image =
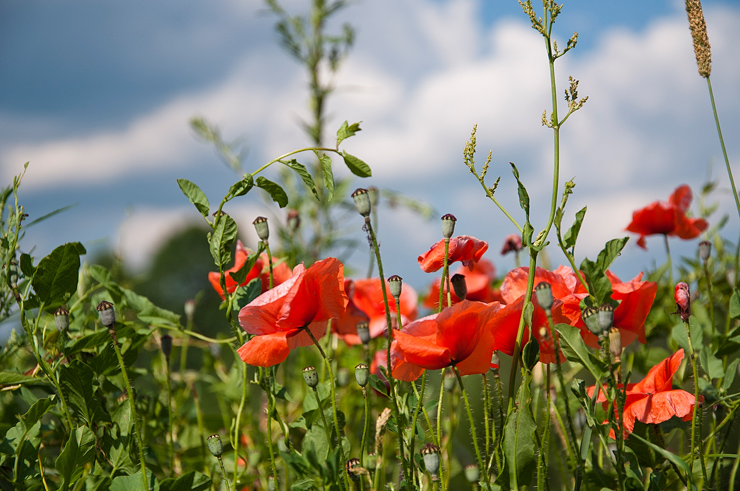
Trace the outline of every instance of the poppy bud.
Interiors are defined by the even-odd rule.
[[[544,281],[537,284],[535,288],[535,292],[538,304],[546,311],[551,311],[554,300],[550,283]]]
[[[691,305],[689,284],[681,282],[675,286],[674,297],[677,309],[677,312],[680,316],[683,322],[688,322],[691,312]]]
[[[698,245],[699,251],[699,255],[703,262],[706,263],[711,255],[712,244],[708,241],[701,241]]]
[[[402,290],[402,279],[399,275],[394,275],[390,277],[389,276],[388,281],[389,285],[391,294],[396,299],[400,297]]]
[[[454,293],[459,299],[464,300],[467,296],[467,288],[465,276],[461,274],[454,274],[450,279]]]
[[[361,321],[356,324],[356,328],[358,336],[363,344],[366,345],[371,341],[371,337],[369,329],[369,323],[366,321]]]
[[[442,222],[442,233],[444,238],[448,239],[452,237],[454,233],[456,218],[453,214],[446,214],[441,218]]]
[[[361,478],[359,471],[361,467],[361,461],[357,458],[350,458],[346,463],[346,469],[351,479],[355,482],[359,482]]]
[[[106,327],[112,329],[115,325],[115,312],[114,307],[112,303],[104,300],[98,304],[97,309],[101,323]]]
[[[600,328],[602,333],[606,333],[612,327],[613,323],[614,311],[614,307],[609,304],[604,304],[599,307],[598,312],[598,319]]]
[[[291,231],[295,232],[299,229],[300,225],[300,216],[297,210],[289,210],[286,218],[287,224]]]
[[[420,452],[423,458],[425,466],[428,472],[435,478],[439,469],[440,461],[440,448],[436,445],[432,443],[427,443],[422,447]]]
[[[309,387],[314,388],[318,385],[319,380],[318,379],[318,375],[316,370],[314,366],[309,366],[304,368],[302,372],[304,379],[306,383]]]
[[[213,434],[207,438],[207,445],[209,450],[214,457],[219,458],[223,455],[223,444],[219,435],[217,434]]]
[[[194,299],[187,299],[184,305],[184,311],[188,320],[192,320],[195,312],[196,307],[196,303]]]
[[[371,210],[371,203],[369,195],[367,189],[361,188],[357,188],[351,195],[354,201],[356,207],[359,213],[364,217],[369,217]]]
[[[165,333],[160,339],[161,347],[162,351],[166,358],[169,362],[170,355],[172,350],[172,337]]]
[[[612,357],[614,363],[620,363],[621,361],[622,345],[621,334],[618,328],[612,327],[609,331],[609,350]]]
[[[349,371],[345,368],[340,368],[337,373],[337,385],[340,387],[345,387],[348,385],[350,377]]]
[[[501,255],[504,255],[510,252],[517,252],[522,249],[522,241],[521,236],[515,234],[511,234],[506,237],[503,247],[501,251]]]
[[[54,313],[54,318],[55,324],[59,332],[66,332],[69,326],[69,312],[64,306],[60,306]]]
[[[258,236],[263,242],[267,242],[269,238],[269,233],[268,220],[266,217],[258,216],[253,222],[256,231]]]
[[[473,464],[467,465],[464,469],[464,473],[467,480],[471,483],[477,483],[480,478],[480,471],[477,465]]]
[[[355,375],[357,383],[362,387],[364,387],[368,384],[369,380],[369,368],[365,363],[361,363],[355,366]]]
[[[582,311],[582,318],[590,332],[597,336],[601,335],[601,328],[598,317],[598,309],[594,307],[588,307]]]

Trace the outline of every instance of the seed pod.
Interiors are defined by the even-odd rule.
[[[537,300],[538,304],[546,311],[550,311],[554,302],[554,298],[552,293],[552,289],[550,283],[544,281],[539,283],[535,287],[535,293]]]
[[[427,471],[435,478],[439,469],[440,461],[440,448],[436,445],[432,443],[427,443],[422,447],[420,452],[423,458]]]
[[[361,363],[355,366],[355,375],[357,383],[362,387],[364,387],[368,384],[369,380],[369,368],[365,363]]]
[[[608,332],[611,328],[613,324],[614,312],[614,307],[609,304],[602,304],[598,310],[598,319],[600,328],[602,333]]]
[[[613,362],[617,364],[621,363],[622,345],[621,333],[618,328],[612,327],[609,331],[609,350],[612,357]]]
[[[54,318],[55,324],[59,332],[67,332],[69,325],[69,312],[64,306],[60,306],[54,313]]]
[[[389,288],[392,296],[397,299],[400,297],[402,290],[402,278],[397,275],[393,275],[388,278]]]
[[[217,434],[213,434],[207,438],[207,445],[209,450],[214,457],[219,458],[223,455],[223,444],[219,435]]]
[[[302,372],[304,379],[306,383],[309,387],[314,388],[318,385],[319,380],[318,379],[318,375],[316,370],[314,366],[309,366],[304,368]]]
[[[97,308],[100,320],[102,324],[106,327],[110,329],[115,326],[115,312],[114,307],[112,303],[104,300],[98,304]]]
[[[346,463],[346,468],[347,472],[351,479],[355,482],[359,482],[361,478],[360,473],[358,472],[361,468],[361,464],[360,459],[356,458],[350,458]]]
[[[358,212],[364,217],[369,217],[371,210],[371,203],[369,195],[367,189],[362,188],[358,188],[351,194],[351,198],[352,197]]]
[[[706,264],[711,254],[712,243],[708,241],[701,241],[698,245],[699,255],[703,262]]]
[[[268,220],[266,217],[258,216],[253,222],[256,231],[259,238],[264,242],[268,241],[269,237],[269,231]]]
[[[170,355],[172,350],[172,338],[169,334],[164,334],[160,339],[161,347],[162,351],[166,358],[169,362]]]
[[[464,469],[464,473],[467,480],[471,483],[477,483],[480,478],[480,471],[477,465],[473,464],[467,465]]]
[[[597,336],[601,335],[601,329],[598,317],[598,309],[594,307],[588,307],[582,311],[582,318],[584,322],[588,328],[590,332]]]
[[[456,219],[454,215],[450,214],[446,214],[441,218],[442,222],[442,229],[443,237],[447,239],[451,238],[453,236],[455,227]]]
[[[356,328],[358,336],[363,344],[366,345],[371,341],[371,337],[369,329],[369,323],[366,321],[361,321],[356,324]]]

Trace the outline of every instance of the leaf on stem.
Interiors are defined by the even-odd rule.
[[[207,197],[199,187],[191,181],[184,179],[177,179],[178,185],[183,193],[196,208],[203,217],[207,217],[210,211],[210,206]]]
[[[365,162],[358,158],[350,154],[343,150],[342,154],[345,164],[353,174],[359,177],[372,177],[372,172],[369,166]]]
[[[233,199],[233,197],[242,196],[246,194],[251,190],[254,185],[254,180],[252,174],[246,173],[241,180],[233,184],[229,189],[229,194]]]
[[[330,157],[324,154],[314,151],[314,152],[319,160],[323,171],[324,180],[324,184],[327,190],[328,194],[327,201],[332,201],[334,194],[334,180],[332,166],[332,161]]]
[[[236,239],[238,228],[236,222],[229,215],[223,214],[219,219],[213,232],[208,234],[209,245],[211,253],[216,265],[228,265],[231,261],[231,247]]]
[[[31,282],[39,304],[43,303],[46,309],[53,309],[65,303],[77,287],[78,273],[80,266],[80,255],[85,254],[87,250],[78,242],[64,244],[56,248],[47,256],[41,260],[36,268]]]
[[[267,179],[262,176],[258,176],[254,183],[260,188],[268,192],[273,201],[277,203],[282,208],[288,204],[288,197],[286,192],[276,183]]]
[[[350,124],[345,120],[340,127],[337,132],[337,139],[336,143],[337,147],[339,146],[342,141],[353,136],[358,132],[361,131],[360,122]]]
[[[496,482],[504,489],[517,488],[528,484],[535,473],[536,457],[536,430],[537,426],[531,411],[532,400],[528,380],[525,380],[518,389],[515,409],[507,416],[502,441],[502,447],[505,460]]]
[[[304,165],[301,164],[294,159],[293,159],[288,162],[280,161],[280,162],[292,169],[298,174],[306,185],[317,199],[319,199],[319,197],[314,180]]]

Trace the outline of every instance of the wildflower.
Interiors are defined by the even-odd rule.
[[[464,235],[451,238],[449,242],[448,260],[448,264],[458,261],[471,270],[488,248],[488,243],[477,239],[473,237]],[[432,246],[430,250],[418,257],[418,261],[422,270],[428,273],[437,271],[443,267],[445,248],[445,241],[441,240]]]
[[[694,395],[681,389],[672,389],[672,377],[678,369],[684,357],[684,351],[681,349],[650,369],[645,378],[639,382],[628,385],[626,391],[626,402],[623,414],[623,438],[627,438],[634,428],[636,420],[648,424],[657,424],[667,421],[675,416],[685,421],[691,421],[696,401]],[[606,406],[607,402],[604,394],[601,390],[596,402],[602,402]],[[588,395],[592,396],[595,386],[588,387]],[[613,430],[609,437],[614,438]]]
[[[686,214],[692,201],[692,193],[689,185],[682,185],[677,188],[669,198],[668,202],[656,201],[646,207],[634,212],[631,222],[625,230],[640,234],[637,245],[647,250],[645,237],[654,234],[663,234],[669,236],[677,236],[683,239],[692,239],[708,228],[708,222],[702,218],[687,218]]]
[[[341,317],[345,311],[348,301],[344,288],[343,266],[336,258],[328,258],[315,263],[307,269],[301,264],[295,267],[291,278],[285,282],[259,296],[239,312],[239,322],[243,329],[256,336],[237,350],[242,360],[249,364],[263,367],[275,365],[285,360],[292,348],[314,344],[306,330],[310,330],[316,340],[324,335],[329,319]]]
[[[501,308],[499,303],[487,304],[465,300],[436,314],[419,319],[407,325],[400,331],[395,332],[391,351],[393,359],[392,369],[394,377],[406,381],[412,381],[419,377],[424,369],[439,369],[454,365],[459,369],[461,375],[486,373],[489,369],[491,357],[494,347],[494,332],[488,328],[490,317]]]
[[[501,255],[505,255],[511,252],[517,252],[522,249],[522,240],[520,235],[516,234],[509,234],[505,239],[503,247],[501,251]]]
[[[237,241],[234,266],[225,272],[225,277],[226,291],[231,294],[240,286],[246,285],[252,280],[259,277],[262,284],[262,293],[268,289],[269,281],[269,274],[268,259],[266,254],[262,254],[256,261],[254,265],[247,275],[245,280],[239,284],[232,278],[230,273],[235,273],[243,267],[249,257],[250,251],[244,247],[241,241]],[[291,269],[282,261],[272,258],[273,264],[273,271],[274,285],[276,286],[285,281],[291,277]],[[208,278],[214,289],[224,300],[225,297],[221,285],[219,272],[210,272]]]
[[[461,266],[453,276],[458,274],[464,276],[467,292],[466,299],[484,302],[488,303],[501,300],[500,292],[492,286],[493,283],[496,278],[496,269],[493,263],[482,257],[471,269]],[[437,280],[432,283],[428,294],[423,301],[423,305],[431,309],[436,309],[439,301],[439,293],[440,281]],[[456,295],[453,287],[451,298],[453,304],[458,303],[461,299]],[[446,286],[443,292],[446,299]]]

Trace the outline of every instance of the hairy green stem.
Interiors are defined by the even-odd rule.
[[[452,369],[455,374],[462,393],[463,399],[465,405],[470,427],[474,448],[481,474],[485,483],[489,483],[489,476],[480,452],[475,424],[465,388],[457,366],[453,364]]]
[[[698,373],[696,358],[690,331],[690,326],[688,321],[684,322],[686,328],[689,351],[689,357],[691,362],[694,385],[694,391],[695,401],[694,410],[692,414],[691,435],[691,443],[690,466],[693,475],[693,464],[695,456],[698,455],[700,460],[703,482],[707,484],[707,474],[704,456],[702,451],[703,445],[701,437],[702,414],[699,398]],[[698,450],[696,447],[697,442],[696,440],[697,426],[699,435]]]

